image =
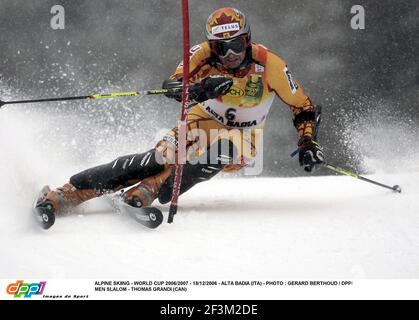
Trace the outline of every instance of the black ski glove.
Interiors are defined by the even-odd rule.
[[[210,76],[202,80],[200,84],[195,85],[191,87],[190,93],[193,95],[195,94],[196,96],[191,98],[197,102],[203,102],[210,99],[214,99],[227,93],[233,84],[233,80],[231,78],[215,75],[214,76]]]
[[[193,100],[197,102],[203,102],[209,99],[213,99],[218,97],[227,93],[230,88],[233,84],[233,80],[230,78],[219,76],[210,76],[202,80],[200,83],[191,85],[189,89],[189,100]],[[181,103],[182,99],[182,82],[174,80],[164,80],[162,88],[165,89],[169,89],[174,91],[165,94],[166,97],[173,98]]]
[[[306,172],[311,172],[315,169],[320,165],[324,163],[324,156],[322,148],[316,141],[312,140],[312,138],[308,136],[304,136],[298,141],[299,157],[299,162]]]
[[[182,101],[182,81],[172,80],[166,80],[163,82],[162,89],[165,89],[172,90],[172,92],[165,93],[165,96],[169,98],[172,98],[180,102]]]

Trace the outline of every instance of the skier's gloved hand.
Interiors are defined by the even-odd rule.
[[[201,85],[205,91],[208,99],[214,99],[227,93],[233,84],[233,80],[231,78],[220,76],[210,76],[206,78],[201,82]]]
[[[311,172],[322,164],[324,163],[324,156],[323,151],[321,146],[309,136],[304,136],[298,141],[299,157],[299,162],[306,172]]]
[[[219,76],[213,75],[215,76],[209,76],[201,81],[200,83],[192,85],[189,91],[190,99],[199,102],[203,102],[210,99],[214,99],[227,93],[233,84],[233,80],[227,77]]]
[[[181,102],[182,100],[182,93],[183,89],[182,85],[182,81],[172,80],[165,80],[161,88],[171,90],[170,92],[164,93],[166,97],[175,99],[176,101]],[[207,100],[205,91],[202,87],[200,83],[195,84],[191,84],[189,88],[189,100],[194,100],[198,102],[202,102]]]
[[[189,100],[193,100],[197,102],[203,102],[209,99],[213,99],[218,97],[227,93],[230,88],[233,84],[233,80],[230,78],[219,76],[209,76],[201,81],[200,83],[195,84],[191,84],[189,88]],[[182,81],[172,80],[165,80],[163,83],[162,88],[171,90],[171,92],[165,93],[165,97],[173,98],[181,103],[182,99]]]
[[[165,80],[163,83],[162,88],[172,90],[171,92],[165,93],[165,96],[169,98],[172,98],[180,102],[182,101],[182,81],[172,80]]]

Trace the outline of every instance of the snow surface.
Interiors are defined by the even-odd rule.
[[[155,230],[146,229],[129,218],[116,214],[104,199],[95,199],[82,205],[76,213],[57,218],[55,225],[48,231],[41,230],[34,223],[30,211],[34,196],[43,184],[60,185],[81,168],[68,160],[68,155],[47,152],[55,147],[34,132],[35,128],[23,116],[3,109],[0,121],[0,178],[2,182],[0,188],[0,273],[2,278],[58,278],[62,279],[83,278],[191,279],[206,280],[234,277],[248,279],[307,278],[419,278],[419,222],[418,185],[419,172],[410,173],[376,174],[370,177],[391,185],[400,183],[404,193],[399,194],[347,177],[261,178],[234,179],[220,178],[198,185],[180,199],[180,208],[173,225],[165,223]]]

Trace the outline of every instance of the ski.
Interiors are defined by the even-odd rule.
[[[157,228],[163,221],[163,214],[157,207],[141,207],[139,208],[131,206],[124,202],[120,196],[105,196],[109,203],[113,206],[115,210],[122,214],[127,215],[142,225],[148,228],[153,229]],[[34,201],[32,208],[33,215],[38,225],[45,230],[49,229],[55,222],[55,215],[47,203],[44,207],[39,205],[50,191],[49,186],[44,186],[39,193]]]
[[[51,209],[52,209],[51,205],[49,203],[45,206],[38,206],[38,205],[45,197],[50,191],[50,190],[49,186],[44,186],[39,193],[34,202],[32,208],[32,213],[33,213],[36,220],[40,227],[44,229],[48,229],[54,224],[55,220],[55,215]]]
[[[163,221],[163,216],[162,212],[158,208],[150,206],[151,207],[135,207],[131,206],[122,200],[121,196],[106,196],[106,197],[110,203],[120,214],[127,215],[142,225],[148,228],[153,229],[157,228]]]

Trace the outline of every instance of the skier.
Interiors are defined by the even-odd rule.
[[[259,138],[255,133],[256,129],[262,129],[275,95],[288,105],[294,116],[293,122],[298,134],[299,163],[308,172],[323,162],[322,147],[312,139],[315,126],[315,116],[313,103],[293,78],[285,62],[264,46],[251,41],[250,25],[244,14],[235,8],[225,7],[217,10],[210,15],[206,24],[206,41],[192,48],[190,54],[190,100],[196,103],[187,110],[187,146],[191,146],[197,139],[200,131],[206,133],[208,150],[199,150],[197,156],[200,160],[196,165],[189,161],[184,165],[181,193],[185,192],[198,182],[206,181],[221,171],[231,172],[239,170],[250,164],[255,158]],[[174,172],[174,160],[177,155],[177,139],[178,128],[174,128],[152,149],[144,153],[122,156],[109,163],[86,170],[71,177],[68,183],[52,191],[46,186],[37,201],[35,208],[40,217],[47,217],[44,221],[45,228],[49,228],[55,221],[55,215],[92,198],[122,190],[122,197],[126,203],[134,207],[149,207],[157,197],[162,204],[170,201]],[[225,129],[240,133],[251,130],[250,138],[241,137],[241,143],[246,144],[249,148],[240,148],[233,138],[210,137],[210,129]],[[163,83],[163,89],[181,88],[183,73],[182,62],[171,77]],[[169,93],[168,97],[181,101],[181,93]],[[221,143],[227,143],[227,150],[223,147],[219,148]],[[215,147],[217,152],[208,152]]]

